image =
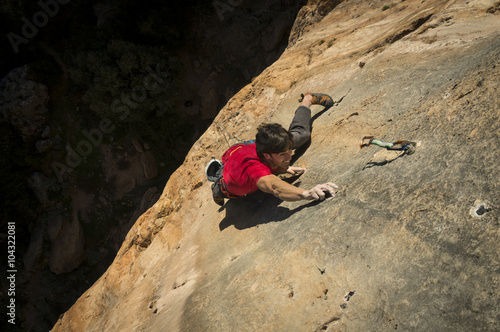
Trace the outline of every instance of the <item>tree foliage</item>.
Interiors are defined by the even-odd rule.
[[[176,95],[178,87],[177,80],[178,65],[175,57],[165,55],[161,47],[141,45],[128,41],[116,39],[110,41],[105,48],[78,51],[72,58],[69,71],[74,87],[74,91],[81,91],[82,100],[98,117],[105,117],[129,123],[134,123],[151,120],[151,116],[158,117],[163,117],[174,113],[172,102]],[[126,117],[120,109],[125,108],[129,109]]]

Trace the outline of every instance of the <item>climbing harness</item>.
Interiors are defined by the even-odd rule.
[[[373,144],[374,145],[385,148],[389,150],[403,151],[403,153],[409,155],[413,154],[416,150],[416,143],[411,141],[404,140],[400,140],[392,143],[382,141],[374,138],[374,136],[364,136],[361,141],[360,148],[368,147]]]

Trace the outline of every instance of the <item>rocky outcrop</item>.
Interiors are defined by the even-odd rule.
[[[158,202],[137,219],[108,271],[58,320],[52,331],[166,331],[385,331],[498,330],[498,284],[499,186],[498,149],[493,148],[499,139],[500,25],[496,1],[432,1],[409,0],[398,2],[348,0],[341,3],[305,31],[276,62],[235,95],[222,109],[215,122],[191,148],[183,164],[170,178]],[[228,202],[221,209],[210,199],[210,185],[202,172],[210,156],[220,156],[226,148],[227,133],[240,138],[252,138],[259,123],[269,121],[289,124],[301,93],[313,90],[327,93],[340,103],[329,109],[313,106],[312,144],[296,158],[296,164],[309,170],[293,183],[305,188],[330,180],[340,185],[338,195],[323,202],[283,202],[261,193]],[[386,141],[405,139],[419,143],[413,155],[385,151],[375,145],[360,150],[359,140],[369,134]]]
[[[325,16],[331,12],[334,8],[342,2],[342,0],[309,0],[306,5],[302,7],[298,14],[289,36],[289,45],[294,45],[297,40],[305,33],[308,31],[308,27],[312,26],[316,23],[320,21]]]
[[[79,266],[85,257],[84,252],[85,239],[84,238],[83,229],[77,218],[75,218],[71,221],[63,223],[61,228],[51,243],[51,248],[49,264],[50,269],[53,273],[58,274],[67,273],[72,271]]]
[[[268,0],[246,1],[214,1],[213,5],[217,15],[198,13],[196,19],[199,24],[194,24],[188,34],[187,46],[180,50],[180,57],[183,69],[183,73],[180,85],[180,94],[176,101],[177,109],[185,114],[186,118],[191,118],[198,122],[210,123],[227,101],[241,88],[258,75],[268,66],[278,59],[287,44],[287,40],[298,10],[308,1],[286,1]]]

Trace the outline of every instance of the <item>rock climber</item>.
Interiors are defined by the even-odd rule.
[[[259,190],[273,195],[285,201],[312,200],[323,200],[328,192],[333,197],[338,186],[331,182],[319,184],[308,190],[297,187],[281,179],[277,175],[287,173],[294,175],[299,175],[305,172],[306,168],[290,166],[290,162],[292,158],[292,150],[301,147],[309,140],[311,133],[311,105],[319,105],[327,107],[331,107],[334,103],[331,97],[325,94],[315,93],[305,93],[300,105],[297,109],[288,131],[276,123],[261,124],[258,128],[255,140],[231,146],[222,156],[222,162],[223,166],[212,187],[213,198],[216,203],[222,206],[225,198],[232,198],[236,199]]]

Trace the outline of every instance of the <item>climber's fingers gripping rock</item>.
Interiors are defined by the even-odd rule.
[[[306,199],[315,200],[321,200],[325,199],[326,195],[326,193],[329,193],[332,197],[336,195],[336,193],[335,189],[339,189],[337,185],[331,182],[328,182],[323,184],[319,184],[314,187],[306,193]]]

